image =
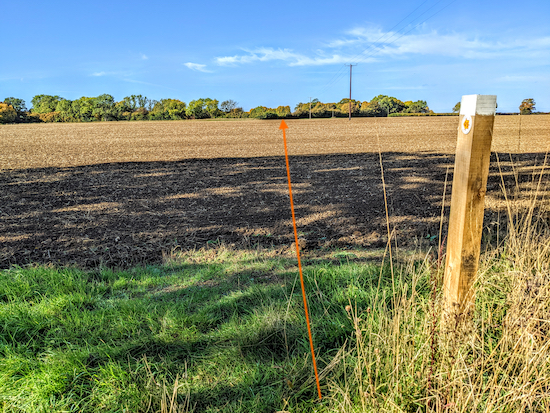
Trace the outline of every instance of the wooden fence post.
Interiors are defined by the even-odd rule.
[[[478,268],[481,244],[481,238],[483,226],[484,204],[489,167],[494,119],[496,107],[496,95],[464,95],[462,99],[459,119],[458,136],[452,191],[444,282],[444,313],[448,317],[458,317],[467,316],[475,299],[475,293],[473,286]]]

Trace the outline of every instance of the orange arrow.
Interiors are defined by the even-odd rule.
[[[292,215],[293,224],[298,265],[305,313],[306,321],[308,330],[310,347],[311,351],[319,399],[322,398],[318,373],[315,356],[312,336],[308,311],[308,307],[301,264],[299,243],[296,223],[293,199],[292,193],[290,172],[286,136],[286,130],[288,127],[284,120],[282,120],[279,129],[283,130],[283,135],[285,155],[289,190],[290,203]]]

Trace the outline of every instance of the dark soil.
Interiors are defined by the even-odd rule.
[[[236,248],[263,247],[286,248],[293,242],[293,236],[284,158],[280,157],[193,159],[170,162],[113,163],[59,168],[52,167],[0,171],[0,268],[33,263],[50,263],[88,268],[101,265],[119,267],[160,262],[174,250],[199,248],[224,243]],[[386,217],[379,156],[375,153],[291,157],[290,161],[298,229],[310,248],[384,247],[387,238]],[[446,220],[451,192],[453,157],[447,154],[386,152],[382,154],[390,225],[399,246],[409,247],[420,243],[436,246],[438,242],[443,188],[448,170]],[[502,199],[501,178],[493,155],[488,189],[485,238],[494,236],[505,218]],[[533,180],[528,165],[541,164],[544,154],[531,154],[512,156],[526,167],[518,174],[520,182]],[[514,187],[516,179],[507,165],[502,165],[506,187]]]

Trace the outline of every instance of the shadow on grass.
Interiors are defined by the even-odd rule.
[[[116,386],[120,378],[109,370],[114,364],[131,375],[140,370],[136,380],[143,386],[153,376],[159,382],[179,375],[190,389],[191,405],[196,404],[198,411],[207,407],[223,408],[232,403],[266,412],[282,408],[282,398],[298,397],[307,401],[310,393],[300,391],[300,386],[311,376],[307,335],[301,295],[293,262],[276,257],[263,269],[249,269],[258,261],[244,260],[238,269],[230,264],[180,263],[162,267],[136,268],[117,273],[107,269],[85,272],[69,268],[14,268],[2,274],[1,297],[5,306],[0,329],[0,338],[7,353],[32,360],[36,371],[46,372],[58,365],[64,365],[63,385],[53,386],[49,397],[59,398],[76,392],[75,383],[84,388],[78,391],[90,394],[97,390],[93,385]],[[325,367],[325,355],[333,353],[352,337],[352,328],[344,307],[351,300],[361,309],[369,306],[380,276],[379,267],[350,262],[334,267],[329,261],[318,261],[304,267],[306,287],[309,292],[310,315],[321,368]],[[380,288],[390,288],[389,270],[383,269]],[[36,372],[32,370],[13,373],[30,380]],[[144,356],[149,360],[151,372],[145,374],[143,368]]]

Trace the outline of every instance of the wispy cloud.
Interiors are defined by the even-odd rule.
[[[256,62],[279,61],[285,62],[290,66],[314,66],[345,63],[350,61],[351,56],[336,53],[332,54],[325,54],[322,50],[318,50],[315,55],[311,56],[295,52],[291,49],[276,49],[263,47],[251,50],[243,49],[247,54],[218,57],[215,58],[216,63],[223,66],[241,64],[247,64]]]
[[[369,43],[377,43],[386,38],[390,38],[395,32],[387,32],[385,33],[379,29],[371,27],[365,28],[359,27],[347,31],[342,38],[331,40],[326,43],[326,46],[332,48],[339,48],[351,46],[359,44]]]
[[[118,77],[116,78],[133,76],[133,72],[128,70],[116,70],[114,71],[100,71],[91,73],[90,76],[97,77],[107,77],[105,76],[112,77]]]
[[[436,32],[405,34],[391,31],[385,32],[379,29],[370,27],[358,27],[348,31],[345,37],[327,42],[327,47],[339,49],[343,48],[361,50],[357,58],[361,60],[368,56],[389,57],[394,57],[413,54],[428,55],[450,56],[468,58],[490,57],[490,53],[501,49],[502,45],[480,40],[476,38],[469,38],[463,34],[449,34],[443,35]]]
[[[140,55],[142,60],[148,60],[149,58],[148,56],[142,53]]]
[[[298,52],[292,49],[261,47],[253,49],[243,49],[243,53],[227,56],[220,56],[215,58],[216,64],[223,66],[239,65],[273,61],[283,62],[290,66],[315,66],[359,62],[369,62],[418,55],[427,55],[465,59],[492,59],[501,57],[514,58],[542,58],[550,56],[550,37],[534,38],[520,38],[496,40],[471,36],[465,33],[440,34],[436,31],[417,33],[386,32],[374,27],[358,27],[347,31],[344,35],[337,39],[327,41],[322,49],[309,52]]]
[[[205,64],[201,64],[189,62],[183,64],[185,66],[192,70],[208,73],[212,73],[212,71],[206,69],[206,65]]]
[[[489,59],[497,57],[534,57],[543,56],[550,53],[550,37],[535,38],[519,38],[497,40],[469,36],[465,33],[440,34],[436,31],[424,33],[415,33],[385,32],[379,29],[371,27],[357,27],[347,32],[344,37],[327,42],[327,47],[334,49],[363,49],[359,58],[371,56],[398,56],[415,54],[454,57],[469,59]]]
[[[540,75],[506,75],[508,76],[503,76],[496,79],[496,81],[503,82],[515,82],[513,83],[528,82],[532,83],[541,82],[549,82],[548,76]]]

